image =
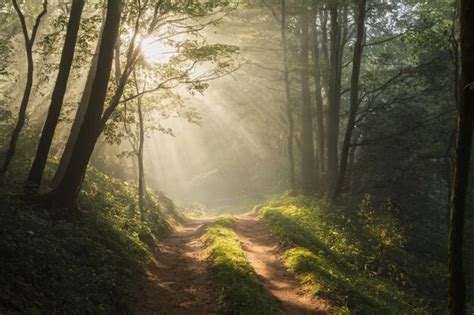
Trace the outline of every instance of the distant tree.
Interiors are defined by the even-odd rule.
[[[53,92],[51,102],[33,163],[31,167],[27,182],[25,187],[27,191],[39,189],[53,138],[58,122],[64,98],[74,56],[75,49],[80,23],[82,13],[85,2],[84,0],[73,0],[63,49],[59,66],[59,70]]]
[[[303,192],[306,194],[313,194],[316,190],[316,179],[314,157],[313,119],[310,87],[309,64],[309,46],[310,42],[309,33],[309,14],[307,5],[302,7],[301,22],[300,48],[301,76],[302,110],[301,113],[301,152],[302,160],[301,165]]]
[[[346,175],[349,158],[350,145],[360,102],[359,97],[359,81],[362,62],[362,57],[364,44],[365,30],[366,0],[358,0],[357,16],[356,21],[356,40],[354,45],[354,49],[352,63],[352,73],[351,84],[349,116],[348,119],[344,138],[341,150],[340,164],[336,181],[333,193],[333,197],[337,197],[342,191]]]
[[[313,14],[312,16],[313,20],[311,24],[312,34],[312,47],[311,49],[313,62],[315,97],[315,106],[316,140],[317,148],[316,152],[317,160],[316,176],[318,176],[319,188],[322,191],[325,180],[324,174],[326,173],[325,152],[325,136],[324,109],[322,90],[322,81],[321,83],[322,73],[321,68],[324,63],[321,59],[320,47],[321,43],[321,36],[319,36],[318,25],[318,10],[320,9],[320,5],[316,1],[313,5]]]
[[[33,57],[33,48],[38,31],[39,26],[42,19],[47,12],[48,2],[47,0],[43,0],[42,10],[35,20],[30,36],[27,28],[25,16],[22,12],[17,0],[12,0],[13,5],[20,21],[22,31],[25,43],[25,49],[27,57],[27,78],[19,110],[18,118],[14,129],[11,136],[10,141],[4,160],[2,167],[0,169],[0,180],[3,180],[7,172],[15,152],[18,140],[21,132],[25,124],[28,104],[29,102],[33,85],[34,64]]]
[[[461,315],[466,314],[466,286],[463,262],[464,258],[463,254],[464,238],[464,225],[471,154],[474,113],[474,5],[473,1],[467,0],[460,0],[460,39],[461,61],[459,84],[460,95],[458,107],[456,152],[455,163],[451,200],[451,207],[449,237],[449,300],[448,309],[450,315]]]
[[[341,82],[342,60],[342,55],[343,47],[341,19],[339,15],[339,6],[337,2],[331,2],[329,5],[330,27],[330,50],[329,84],[328,108],[327,117],[327,187],[331,190],[337,177],[338,165],[338,144],[341,98]]]
[[[287,141],[288,160],[289,168],[290,191],[292,194],[296,193],[296,178],[295,169],[294,146],[294,117],[292,101],[291,88],[289,64],[289,56],[288,47],[287,30],[288,26],[287,19],[287,5],[286,0],[281,0],[280,7],[281,5],[281,26],[280,24],[282,44],[283,54],[284,81],[286,101],[285,102],[285,109],[288,128]]]

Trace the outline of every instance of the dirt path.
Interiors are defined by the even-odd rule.
[[[211,287],[206,271],[206,258],[202,248],[200,238],[205,232],[207,221],[194,221],[184,226],[178,227],[176,231],[159,246],[159,250],[148,271],[148,279],[137,314],[218,314],[217,297]]]
[[[148,280],[143,293],[141,302],[136,314],[220,314],[219,308],[217,304],[218,298],[212,287],[206,271],[206,256],[200,238],[205,232],[208,221],[193,221],[184,226],[178,227],[174,233],[158,245],[159,249],[147,272]],[[250,214],[236,216],[235,229],[242,243],[242,247],[249,261],[267,290],[280,302],[283,314],[327,314],[328,305],[323,301],[316,300],[302,289],[300,283],[294,274],[288,271],[281,261],[277,243],[268,232],[264,223],[257,217]]]
[[[281,303],[281,308],[284,314],[327,314],[328,310],[328,304],[323,301],[320,301],[311,296],[303,290],[299,281],[294,274],[288,271],[281,261],[278,249],[278,244],[267,230],[263,221],[254,215],[250,214],[236,216],[235,229],[242,243],[242,247],[249,261],[255,270],[259,278],[272,295],[273,294]]]

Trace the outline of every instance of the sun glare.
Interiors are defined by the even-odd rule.
[[[147,62],[152,63],[166,63],[172,56],[175,52],[174,48],[161,42],[161,41],[155,38],[151,37],[147,37],[142,39],[141,46],[141,50],[144,58]]]

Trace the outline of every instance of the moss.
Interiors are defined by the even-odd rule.
[[[275,301],[256,277],[253,269],[248,262],[241,247],[237,236],[232,227],[233,222],[233,218],[228,216],[218,218],[212,223],[204,237],[206,247],[209,253],[210,266],[209,271],[216,288],[219,290],[222,303],[227,312],[235,314],[273,314],[278,313],[278,308]]]

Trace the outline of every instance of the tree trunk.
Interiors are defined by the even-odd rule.
[[[338,197],[342,191],[347,168],[350,146],[352,138],[352,134],[355,126],[355,122],[359,106],[359,83],[364,44],[365,30],[366,0],[359,0],[357,22],[356,41],[354,47],[353,57],[350,100],[350,104],[349,115],[346,129],[341,151],[340,165],[336,183],[333,192],[333,197]]]
[[[142,222],[144,222],[145,202],[146,189],[146,185],[144,167],[144,154],[145,132],[144,119],[143,115],[142,102],[142,96],[137,97],[137,107],[138,115],[139,129],[138,148],[131,143],[133,150],[135,150],[137,156],[138,166],[138,190],[139,202],[140,218]],[[133,77],[135,85],[135,90],[138,96],[139,93],[140,95],[140,91],[137,78],[135,70],[133,73]],[[143,91],[146,90],[146,80],[143,89]]]
[[[354,165],[357,148],[357,146],[352,146],[349,152],[349,156],[347,170],[346,182],[347,182],[350,188],[352,188],[353,179]]]
[[[113,61],[114,51],[114,47],[119,30],[121,11],[121,0],[107,0],[107,13],[102,38],[100,42],[97,71],[93,83],[89,104],[75,144],[72,153],[70,162],[68,164],[63,177],[58,186],[52,193],[55,202],[60,206],[70,209],[75,208],[82,179],[87,169],[87,166],[95,145],[98,138],[105,99]]]
[[[58,75],[52,95],[52,99],[40,139],[35,158],[30,171],[25,188],[28,189],[38,190],[40,186],[47,159],[59,118],[67,86],[69,76],[74,56],[77,37],[79,29],[82,12],[85,2],[84,0],[74,0],[72,3],[70,16],[67,28],[65,40],[60,62]]]
[[[312,24],[312,31],[313,43],[312,52],[314,67],[315,98],[316,117],[316,131],[318,154],[318,162],[320,173],[320,177],[323,178],[326,171],[325,166],[325,144],[324,121],[323,100],[322,96],[321,75],[321,64],[317,32],[316,23],[317,12],[316,11],[314,17],[315,19]]]
[[[43,10],[37,17],[30,36],[27,29],[25,18],[18,5],[16,0],[13,0],[12,2],[21,24],[25,45],[25,49],[27,57],[27,78],[19,111],[18,120],[12,133],[8,149],[5,155],[4,161],[0,170],[0,180],[3,180],[7,172],[15,152],[18,140],[25,123],[26,117],[26,113],[30,97],[33,84],[34,65],[33,56],[33,47],[41,19],[47,12],[47,0],[43,1]]]
[[[338,9],[336,4],[332,4],[330,7],[331,29],[330,34],[330,45],[331,43],[330,58],[329,85],[329,98],[327,124],[327,187],[331,190],[335,182],[338,170],[338,148],[339,126],[340,96],[340,91],[341,87],[339,73],[340,73],[341,35],[340,25],[338,19]]]
[[[459,83],[460,85],[460,100],[458,106],[457,131],[456,153],[451,200],[451,208],[449,238],[449,250],[448,261],[450,278],[449,279],[449,301],[448,306],[449,314],[454,315],[462,315],[466,314],[466,287],[463,263],[463,248],[464,222],[469,174],[472,138],[474,95],[474,90],[472,86],[474,79],[474,2],[466,0],[461,0],[460,13],[460,35],[461,57],[461,71]]]
[[[328,22],[328,14],[327,9],[322,9],[318,11],[321,23],[321,58],[322,62],[320,63],[322,72],[322,76],[324,79],[322,83],[325,91],[326,91],[326,95],[330,95],[330,86],[328,78],[329,78],[330,65],[329,48],[328,30],[327,26]]]
[[[98,39],[98,43],[93,57],[91,63],[83,92],[71,129],[70,134],[68,138],[57,169],[53,178],[53,186],[56,187],[62,179],[71,158],[73,149],[78,137],[80,129],[84,120],[85,114],[90,101],[90,97],[95,76],[96,75],[100,45],[105,23],[105,14],[106,10],[104,10],[103,18],[104,22],[102,23],[101,32]]]
[[[301,77],[302,99],[302,111],[301,116],[302,120],[301,141],[302,167],[302,174],[303,194],[313,194],[316,190],[316,179],[314,157],[313,120],[311,98],[309,83],[310,79],[308,69],[309,71],[309,16],[305,13],[303,13],[301,23],[301,57]]]
[[[289,71],[288,58],[287,28],[286,0],[281,0],[281,33],[283,53],[284,78],[286,101],[286,111],[288,127],[287,143],[287,147],[289,167],[290,193],[295,195],[296,191],[295,166],[294,159],[294,122],[292,105],[291,98],[291,92]]]
[[[142,223],[144,220],[144,213],[145,209],[144,209],[146,186],[144,168],[144,149],[145,133],[143,115],[141,97],[138,97],[137,101],[138,103],[139,130],[139,142],[138,153],[137,158],[138,156],[139,176],[139,202],[140,216]]]

